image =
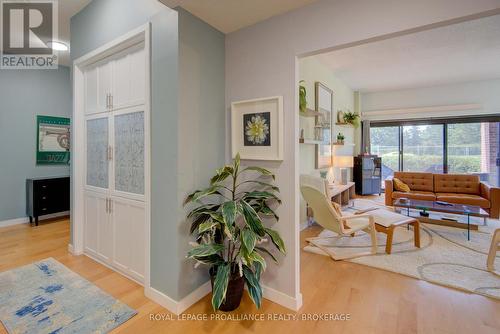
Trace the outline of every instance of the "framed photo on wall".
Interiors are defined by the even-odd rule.
[[[316,111],[321,113],[321,115],[316,117],[316,127],[321,133],[321,139],[322,143],[316,145],[315,164],[315,168],[318,169],[327,168],[332,166],[332,125],[333,103],[333,91],[323,84],[319,82],[315,82],[315,107]]]
[[[241,159],[258,160],[283,160],[283,97],[281,96],[263,98],[234,102],[231,105],[231,135],[232,157],[234,158],[240,152]]]
[[[37,116],[37,140],[36,163],[39,165],[64,164],[69,164],[70,158],[70,119],[68,118],[45,116]]]

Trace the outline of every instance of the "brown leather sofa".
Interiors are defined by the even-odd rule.
[[[436,201],[443,201],[451,203],[464,204],[479,206],[489,213],[491,218],[499,219],[500,213],[500,188],[493,187],[479,180],[479,176],[463,174],[438,174],[415,172],[395,172],[393,177],[399,179],[408,185],[411,191],[409,192],[401,192],[394,189],[393,181],[392,177],[385,180],[385,205],[392,206],[394,200],[403,197],[413,199]]]

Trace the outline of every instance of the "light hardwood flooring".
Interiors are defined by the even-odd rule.
[[[334,262],[330,258],[301,251],[301,282],[304,304],[299,314],[316,313],[349,313],[351,320],[345,321],[150,321],[150,313],[169,314],[165,309],[144,297],[142,287],[85,256],[74,257],[68,253],[69,225],[68,220],[56,220],[42,223],[38,228],[22,225],[0,228],[0,272],[46,258],[52,257],[136,310],[140,313],[118,328],[112,333],[288,333],[426,333],[500,333],[500,301],[439,286],[397,274],[347,262]],[[246,294],[237,313],[290,314],[289,310],[266,300],[261,310],[256,311]],[[185,312],[190,314],[211,313],[210,300],[208,295]],[[301,233],[303,247],[305,238],[320,233],[319,227],[312,227]],[[0,334],[6,333],[4,328],[0,325]]]

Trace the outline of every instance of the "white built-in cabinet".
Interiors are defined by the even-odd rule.
[[[146,162],[146,71],[146,53],[142,42],[88,66],[84,72],[85,145],[84,224],[84,253],[108,265],[141,283],[144,282],[146,250],[145,173],[147,169]]]

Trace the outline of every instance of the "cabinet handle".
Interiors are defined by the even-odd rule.
[[[110,109],[114,108],[113,107],[113,96],[114,95],[110,94]]]
[[[110,207],[109,214],[112,214],[113,210],[113,203],[112,199],[109,199]]]
[[[112,146],[108,146],[108,159],[110,162],[113,158],[113,148]]]
[[[106,197],[106,213],[110,213],[109,212],[108,197],[107,199]]]

